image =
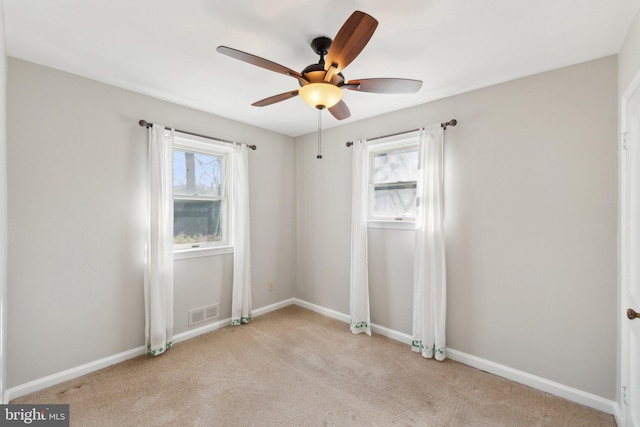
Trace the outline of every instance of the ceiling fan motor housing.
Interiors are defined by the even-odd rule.
[[[312,40],[310,44],[314,52],[320,56],[320,60],[318,63],[307,66],[301,73],[303,77],[307,79],[311,83],[317,83],[324,82],[326,74],[324,57],[327,53],[331,45],[332,41],[330,38],[322,36]],[[327,82],[341,87],[345,80],[342,73],[335,73],[329,82]],[[299,82],[300,86],[303,86],[302,82]]]
[[[323,64],[311,64],[304,69],[301,73],[303,77],[307,79],[311,83],[319,83],[325,81],[326,71]],[[342,73],[335,73],[332,77],[330,81],[328,82],[337,86],[341,86],[344,82],[344,77]],[[303,86],[302,82],[299,82],[300,86]]]

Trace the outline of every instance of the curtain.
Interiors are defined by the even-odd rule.
[[[353,146],[352,211],[351,238],[350,292],[350,315],[351,319],[350,328],[353,334],[365,333],[371,336],[368,277],[367,232],[368,202],[369,198],[368,177],[369,166],[366,140],[355,142]]]
[[[245,144],[234,144],[232,159],[233,163],[231,188],[232,192],[233,218],[234,258],[232,304],[232,325],[238,325],[242,323],[248,323],[251,319],[252,304],[251,297],[251,278],[249,206],[248,159],[248,150]]]
[[[444,131],[439,124],[421,129],[419,145],[419,160],[417,186],[417,204],[414,261],[414,301],[412,350],[419,352],[426,358],[435,358],[441,362],[446,356],[445,326],[446,314],[446,280],[443,214],[443,155]]]
[[[149,130],[148,163],[148,224],[146,265],[144,279],[145,313],[145,330],[146,352],[155,356],[164,352],[172,346],[173,332],[173,151],[174,131],[166,132],[164,127],[154,124]]]

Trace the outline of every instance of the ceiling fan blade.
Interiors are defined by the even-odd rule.
[[[220,53],[247,63],[272,71],[282,74],[291,76],[299,80],[304,85],[309,83],[300,73],[281,65],[271,61],[248,53],[224,46],[219,46],[216,50]]]
[[[262,107],[286,100],[294,97],[298,95],[298,90],[294,90],[296,91],[291,91],[272,96],[256,102],[251,105],[253,106]]]
[[[364,92],[381,93],[393,94],[416,93],[421,87],[423,82],[419,80],[392,78],[374,78],[370,79],[351,80],[346,84],[341,87],[356,91]]]
[[[340,29],[333,41],[330,47],[325,60],[325,70],[327,70],[334,64],[336,64],[336,73],[340,72],[345,68],[356,58],[366,45],[372,36],[379,22],[369,15],[359,11],[355,11],[347,20]]]
[[[338,120],[348,119],[351,115],[349,109],[344,101],[343,102],[342,100],[332,107],[329,108],[329,112]]]

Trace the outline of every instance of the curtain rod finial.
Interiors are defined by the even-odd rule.
[[[455,119],[451,119],[450,121],[443,123],[441,123],[441,127],[445,129],[449,126],[451,126],[453,127],[457,125],[457,120]]]
[[[142,119],[139,121],[139,125],[142,127],[149,127],[149,123],[147,122],[145,121],[147,120]]]

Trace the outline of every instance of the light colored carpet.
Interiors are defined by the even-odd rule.
[[[592,426],[616,426],[612,416],[524,386],[452,361],[439,362],[425,359],[405,345],[379,336],[352,335],[346,324],[296,306],[289,307],[255,318],[250,324],[224,328],[178,344],[160,357],[139,357],[48,389],[17,399],[11,403],[70,403],[71,426]]]

